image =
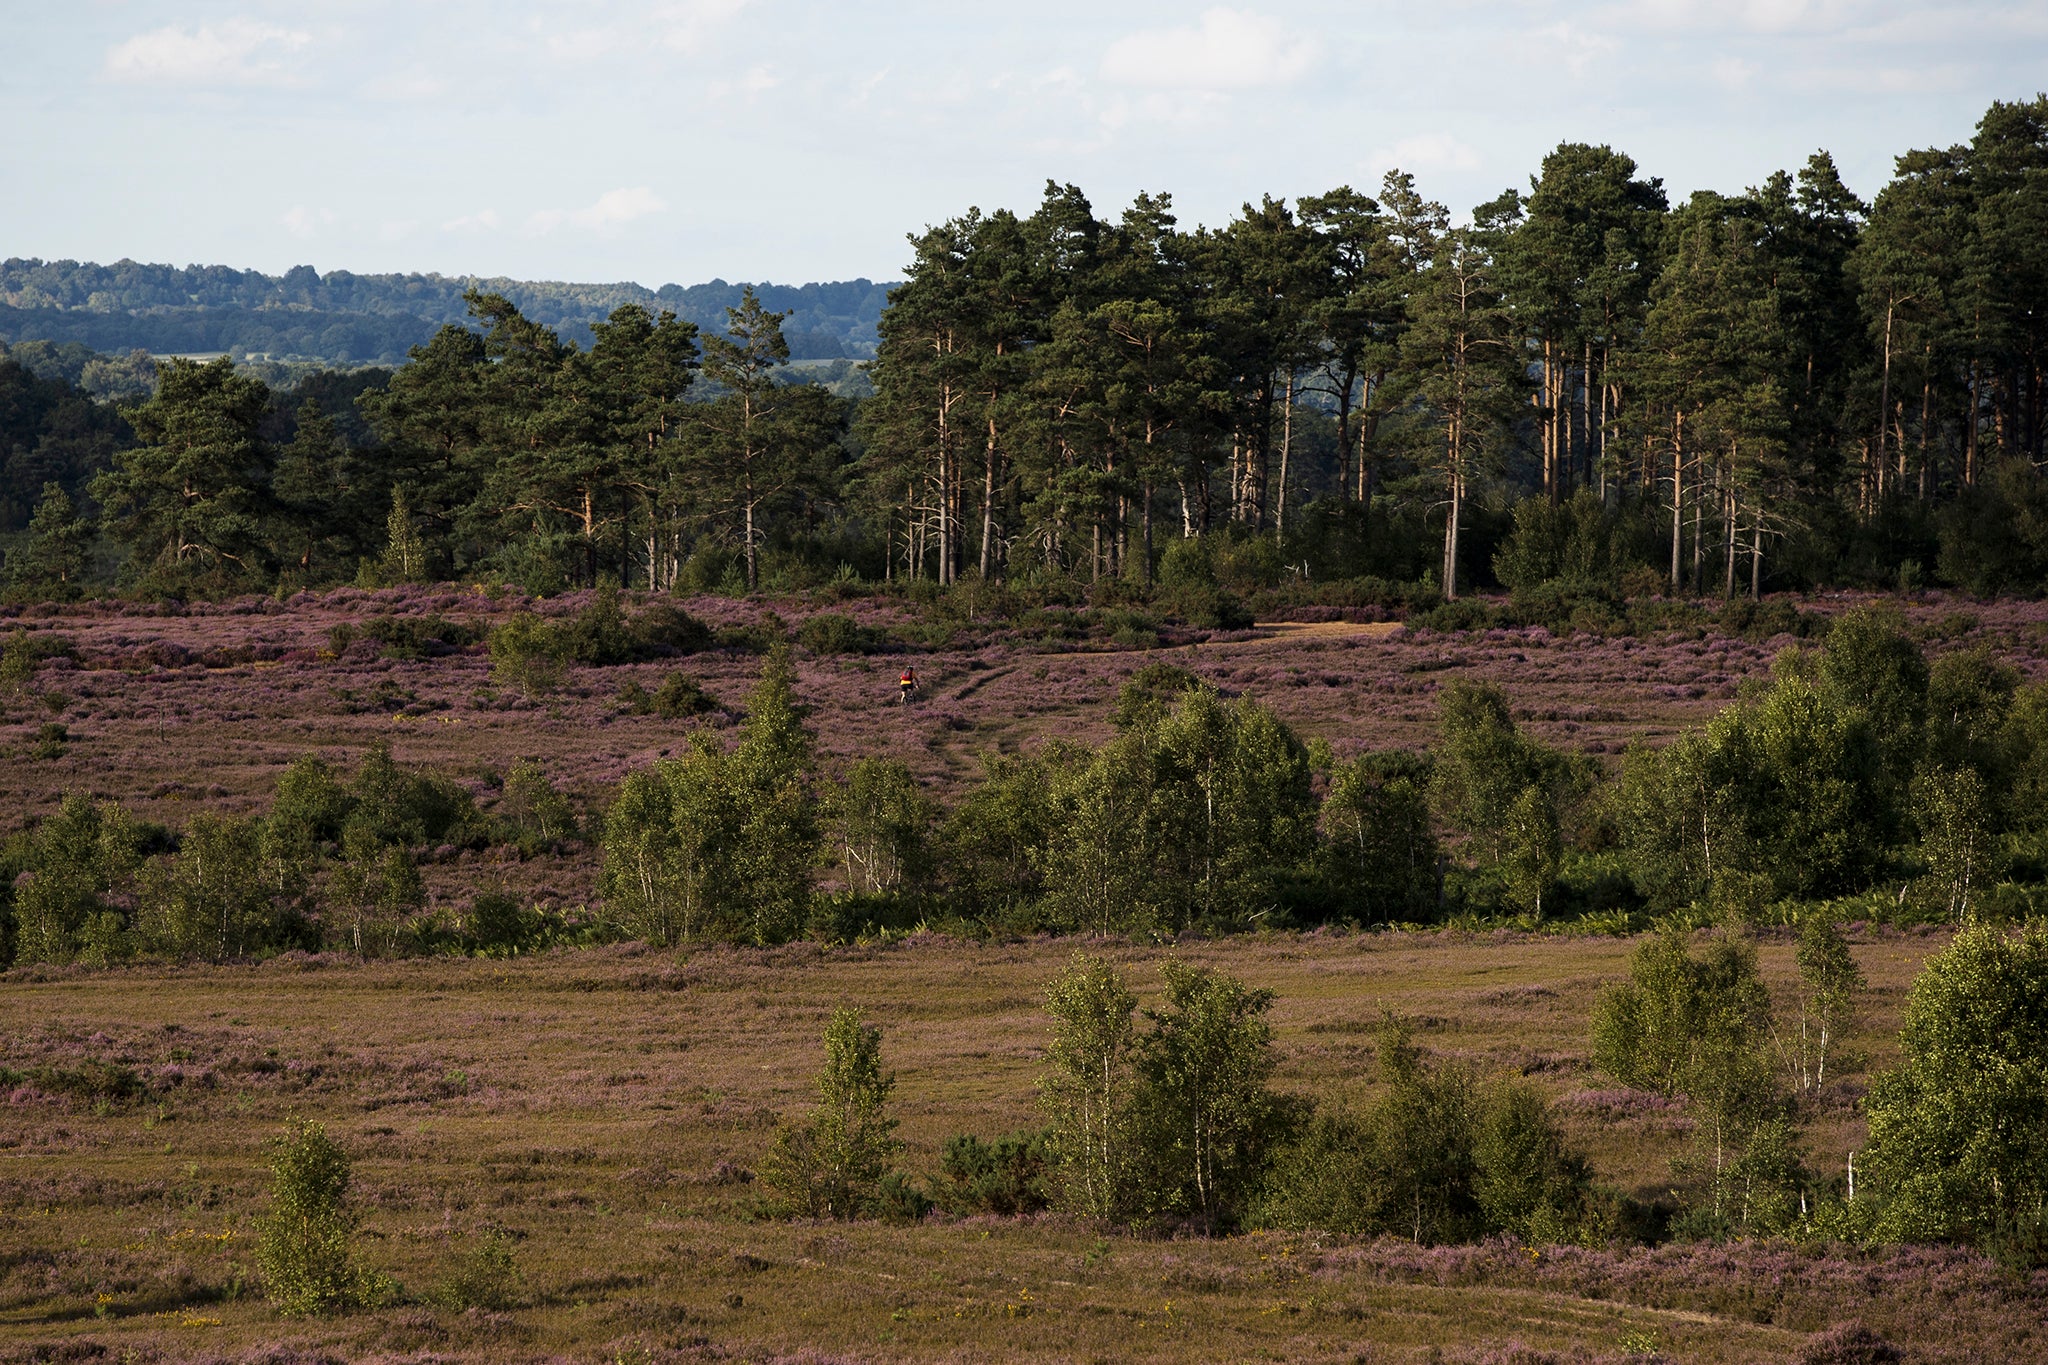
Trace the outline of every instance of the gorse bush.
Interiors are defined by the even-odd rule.
[[[270,1209],[261,1221],[256,1257],[268,1296],[288,1317],[342,1311],[362,1304],[373,1285],[354,1261],[353,1242],[359,1219],[346,1202],[352,1163],[319,1123],[293,1117],[270,1143]]]

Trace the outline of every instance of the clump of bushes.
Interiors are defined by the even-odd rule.
[[[557,689],[568,664],[609,666],[692,652],[707,647],[714,639],[709,627],[671,603],[657,603],[628,618],[616,588],[604,587],[576,615],[560,621],[549,621],[529,612],[518,613],[489,633],[494,678],[502,685],[513,686],[533,696]]]
[[[358,639],[372,640],[380,646],[380,657],[396,660],[442,657],[475,644],[484,638],[484,632],[474,623],[452,621],[439,615],[403,616],[383,614],[360,624],[345,622],[337,625],[329,631],[329,647],[335,654],[342,654]]]
[[[817,655],[871,653],[883,647],[887,640],[883,631],[862,625],[850,617],[839,613],[820,613],[804,621],[797,631],[796,642]]]

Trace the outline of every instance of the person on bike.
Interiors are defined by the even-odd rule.
[[[914,667],[906,666],[901,675],[899,682],[901,703],[907,705],[911,701],[919,686]]]

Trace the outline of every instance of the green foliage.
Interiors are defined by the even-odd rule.
[[[807,922],[815,870],[822,843],[811,786],[813,742],[792,694],[794,677],[785,654],[772,655],[748,703],[748,715],[737,750],[728,753],[714,736],[698,731],[686,755],[629,777],[605,819],[601,888],[610,914],[637,936],[666,944],[712,937],[774,943],[796,936]]]
[[[1430,766],[1428,760],[1397,751],[1366,753],[1333,773],[1321,810],[1323,840],[1319,851],[1323,876],[1343,909],[1365,922],[1424,922],[1436,917],[1440,851],[1429,811]]]
[[[1382,1092],[1366,1110],[1320,1105],[1274,1158],[1257,1217],[1269,1225],[1360,1235],[1393,1235],[1424,1243],[1470,1240],[1491,1232],[1508,1232],[1529,1241],[1567,1240],[1582,1235],[1591,1217],[1587,1160],[1571,1149],[1537,1090],[1512,1080],[1482,1087],[1464,1065],[1427,1062],[1414,1048],[1404,1025],[1388,1016],[1377,1033]]]
[[[1557,881],[1563,851],[1555,803],[1544,788],[1531,784],[1516,800],[1508,812],[1506,848],[1502,862],[1511,890],[1519,906],[1541,921],[1543,914],[1543,896]]]
[[[1816,916],[1801,922],[1795,957],[1800,976],[1799,1019],[1791,1050],[1795,1082],[1801,1091],[1816,1090],[1825,1083],[1829,1061],[1858,1016],[1858,996],[1865,983],[1838,927],[1830,919]]]
[[[1519,733],[1505,693],[1495,685],[1454,680],[1446,685],[1439,697],[1438,743],[1432,769],[1431,796],[1436,807],[1446,821],[1470,835],[1485,858],[1496,860],[1506,856],[1517,840],[1539,832],[1525,829],[1518,835],[1515,808],[1533,786],[1540,792],[1524,815],[1540,819],[1543,801],[1549,801],[1552,821],[1558,806],[1578,797],[1589,777],[1564,757]]]
[[[1053,1198],[1051,1179],[1053,1156],[1047,1137],[1041,1133],[1013,1133],[985,1142],[971,1134],[949,1138],[942,1151],[940,1176],[934,1187],[936,1205],[959,1216],[990,1214],[1005,1216],[1037,1212],[1050,1206]]]
[[[881,647],[884,642],[883,633],[875,628],[863,626],[850,617],[836,613],[820,613],[807,619],[797,631],[797,642],[816,655],[855,654],[869,653]]]
[[[861,895],[889,895],[922,891],[932,875],[931,854],[938,809],[901,761],[868,757],[856,760],[834,797],[837,829],[848,888]]]
[[[262,492],[272,461],[257,429],[270,395],[262,383],[238,373],[224,356],[207,364],[172,358],[160,370],[156,394],[132,413],[140,445],[117,453],[112,466],[92,481],[91,496],[104,509],[107,528],[132,548],[128,572],[159,590],[175,591],[197,585],[219,589],[258,583],[265,556],[260,517]]]
[[[129,891],[142,864],[147,834],[117,804],[92,802],[75,794],[66,797],[57,813],[36,831],[31,858],[32,876],[14,891],[15,959],[21,962],[65,963],[80,957],[102,961],[127,953],[126,919],[115,907]]]
[[[1738,703],[1657,753],[1631,752],[1617,799],[1617,816],[1639,886],[1654,905],[1665,908],[1703,901],[1749,915],[1781,897],[1817,898],[1857,891],[1873,876],[1892,828],[1881,745],[1863,711],[1841,705],[1833,691],[1788,674],[1759,701]]]
[[[533,613],[519,612],[491,630],[489,641],[493,680],[502,686],[517,688],[530,697],[546,695],[560,687],[565,671],[565,650],[556,630]]]
[[[522,849],[534,852],[559,845],[563,841],[577,837],[578,823],[574,809],[567,798],[555,788],[542,767],[535,760],[523,759],[514,764],[507,776],[499,808],[499,817],[509,825]]]
[[[1201,684],[1196,675],[1178,666],[1161,662],[1152,662],[1142,666],[1121,686],[1110,719],[1118,730],[1149,728],[1164,720],[1172,705],[1185,694],[1199,689]]]
[[[1052,1019],[1052,1032],[1039,1089],[1040,1106],[1047,1118],[1046,1147],[1055,1168],[1056,1197],[1061,1206],[1085,1218],[1108,1219],[1126,1216],[1137,1206],[1137,1149],[1133,1128],[1137,1039],[1133,1019],[1137,1000],[1111,963],[1077,952],[1068,968],[1046,989],[1046,1009]]]
[[[1519,597],[1542,585],[1559,581],[1583,587],[1594,585],[1617,586],[1622,571],[1638,563],[1625,544],[1615,544],[1624,535],[1619,512],[1590,488],[1580,488],[1569,501],[1556,504],[1545,498],[1526,498],[1514,506],[1514,529],[1494,561],[1494,572],[1499,581]]]
[[[2002,859],[1994,835],[1992,797],[1976,768],[1926,770],[1915,780],[1912,791],[1912,814],[1921,834],[1920,849],[1928,869],[1926,881],[1930,901],[1949,919],[1959,921],[1970,914],[1982,891],[1995,883]]]
[[[1276,1122],[1276,1102],[1267,1085],[1273,1069],[1270,1027],[1263,1017],[1273,1004],[1272,992],[1249,987],[1233,977],[1170,960],[1162,964],[1163,1005],[1143,1012],[1151,1027],[1136,1040],[1134,1068],[1138,1081],[1132,1100],[1133,1122],[1143,1144],[1143,1201],[1150,1214],[1195,1220],[1208,1232],[1236,1225],[1256,1188]]]
[[[150,860],[140,875],[134,933],[141,949],[175,960],[224,961],[290,945],[301,936],[295,918],[273,900],[272,880],[264,875],[262,822],[200,814],[187,826],[174,855]]]
[[[352,1174],[350,1160],[319,1123],[292,1116],[270,1144],[270,1209],[261,1222],[256,1257],[268,1296],[283,1314],[295,1317],[345,1311],[363,1304],[373,1286],[353,1259],[353,1242],[359,1219],[345,1201]]]
[[[519,1300],[520,1274],[516,1263],[513,1238],[499,1229],[486,1229],[467,1238],[436,1297],[447,1307],[456,1311],[479,1309],[491,1312],[501,1312],[517,1307]]]
[[[879,1029],[862,1023],[858,1010],[843,1007],[835,1012],[824,1033],[825,1063],[817,1079],[818,1103],[806,1121],[781,1125],[762,1171],[762,1182],[775,1193],[781,1211],[800,1216],[852,1219],[874,1210],[890,1160],[902,1145],[893,1135],[897,1122],[884,1113],[895,1077],[881,1069]]]
[[[1000,919],[1035,902],[1041,888],[1041,852],[1050,843],[1055,815],[1052,794],[1055,767],[1044,758],[984,754],[982,779],[968,791],[946,816],[940,833],[938,866],[950,896],[965,913]]]
[[[1919,647],[1912,639],[1898,606],[1884,603],[1862,606],[1843,614],[1830,629],[1820,665],[1820,681],[1840,709],[1860,711],[1868,720],[1891,773],[1908,773],[1919,752],[1927,713],[1929,670]]]
[[[2040,1260],[2040,1230],[2048,1219],[2048,932],[2035,925],[2014,934],[1972,921],[1924,968],[1908,999],[1899,1065],[1875,1078],[1866,1104],[1871,1134],[1863,1162],[1869,1195],[1879,1201],[1875,1227],[1882,1239],[1963,1241],[2005,1253],[2024,1264]]]
[[[41,495],[28,525],[26,542],[6,554],[6,578],[10,587],[61,599],[75,596],[91,568],[91,547],[96,529],[89,520],[79,515],[73,500],[60,482],[45,482]]]
[[[500,892],[484,892],[474,896],[464,920],[463,927],[469,941],[477,951],[493,956],[510,955],[532,947],[540,938],[544,928],[541,916],[515,896]]]
[[[1621,1083],[1667,1095],[1683,1095],[1701,1119],[1701,1154],[1690,1164],[1707,1176],[1710,1204],[1701,1209],[1711,1227],[1742,1216],[1762,1171],[1763,1154],[1744,1167],[1743,1156],[1756,1142],[1775,1143],[1769,1124],[1783,1117],[1781,1096],[1765,1049],[1771,1026],[1769,994],[1758,975],[1754,945],[1730,933],[1717,937],[1702,956],[1693,956],[1683,931],[1668,927],[1641,942],[1631,956],[1629,981],[1607,987],[1596,1004],[1593,1020],[1594,1064]]]
[[[381,741],[369,748],[348,791],[353,800],[344,833],[355,832],[364,840],[375,845],[420,846],[466,839],[477,818],[470,794],[444,775],[398,764],[392,758],[389,744]]]

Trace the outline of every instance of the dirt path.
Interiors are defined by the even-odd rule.
[[[1255,623],[1253,629],[1261,633],[1257,639],[1232,643],[1253,646],[1299,642],[1308,640],[1348,638],[1384,638],[1404,629],[1404,622],[1363,622],[1333,621],[1329,622],[1277,622]]]

